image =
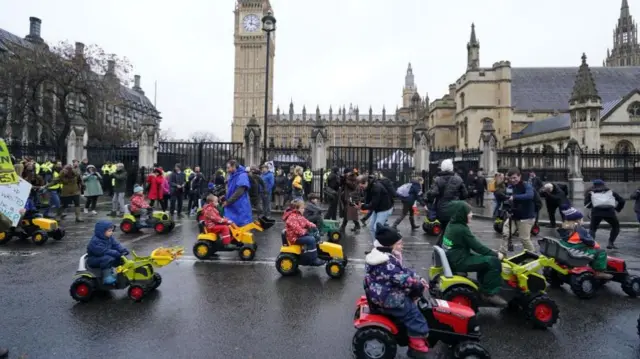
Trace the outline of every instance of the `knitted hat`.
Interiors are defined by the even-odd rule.
[[[142,187],[138,185],[136,185],[133,190],[134,193],[142,193],[143,191],[143,187]]]
[[[443,171],[449,172],[453,172],[454,168],[453,161],[450,159],[446,159],[441,162],[440,169]]]
[[[375,238],[380,245],[386,247],[391,247],[397,242],[402,239],[402,236],[398,230],[392,227],[378,223],[376,226]]]
[[[593,185],[598,186],[604,186],[605,184],[606,183],[602,180],[600,179],[595,179],[592,181]]]
[[[577,221],[583,218],[584,217],[582,213],[577,209],[568,205],[564,206],[562,206],[561,211],[562,215],[563,215],[565,220],[570,221]]]

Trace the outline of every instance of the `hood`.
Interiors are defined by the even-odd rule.
[[[471,210],[469,206],[466,202],[462,201],[453,201],[448,205],[447,210],[451,218],[449,223],[454,224],[452,223],[463,224],[467,225],[467,217]]]
[[[312,210],[313,211],[321,211],[321,207],[311,202],[307,202],[309,203],[306,203],[306,207]]]
[[[239,164],[236,170],[232,175],[231,173],[231,177],[235,177],[243,173],[248,173],[245,167]]]
[[[302,215],[297,211],[293,209],[289,208],[288,209],[284,211],[282,219],[285,221],[290,217],[298,215]]]
[[[606,185],[595,185],[590,189],[587,191],[600,192],[606,192],[610,190]]]
[[[376,248],[374,248],[370,253],[365,256],[365,263],[369,265],[379,265],[387,262],[390,258],[390,254],[381,251]]]
[[[105,220],[101,220],[96,223],[94,229],[94,236],[98,237],[98,238],[106,240],[108,238],[103,234],[105,233],[107,229],[115,227],[111,221]]]
[[[437,177],[442,177],[446,179],[449,177],[454,176],[455,174],[454,172],[450,171],[441,171],[437,173]]]

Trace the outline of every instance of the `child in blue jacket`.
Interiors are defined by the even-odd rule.
[[[111,221],[102,220],[96,223],[94,230],[94,234],[87,247],[87,258],[86,262],[89,267],[102,269],[103,280],[104,284],[109,285],[114,284],[116,280],[113,269],[119,265],[121,261],[121,257],[129,254],[129,251],[118,242],[113,235],[115,227]]]
[[[376,228],[376,247],[366,255],[365,261],[366,265],[366,272],[364,282],[364,289],[368,299],[386,314],[403,322],[406,327],[409,339],[407,356],[411,358],[426,358],[428,347],[426,343],[426,336],[429,330],[425,319],[414,300],[422,295],[423,291],[428,288],[427,282],[410,269],[403,266],[402,261],[398,256],[402,251],[402,237],[397,229],[379,223]]]

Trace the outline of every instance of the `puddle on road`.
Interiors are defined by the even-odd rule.
[[[15,251],[0,251],[0,256],[8,256],[25,257],[29,257],[34,256],[40,253],[41,252],[35,252]]]

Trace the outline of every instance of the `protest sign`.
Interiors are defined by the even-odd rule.
[[[19,178],[15,171],[8,148],[4,140],[0,139],[0,185],[11,184],[16,184],[19,182]]]
[[[0,184],[0,211],[12,221],[12,226],[17,226],[18,223],[21,217],[19,210],[25,207],[26,202],[30,193],[32,185],[21,178],[19,178],[19,183],[15,184]]]

